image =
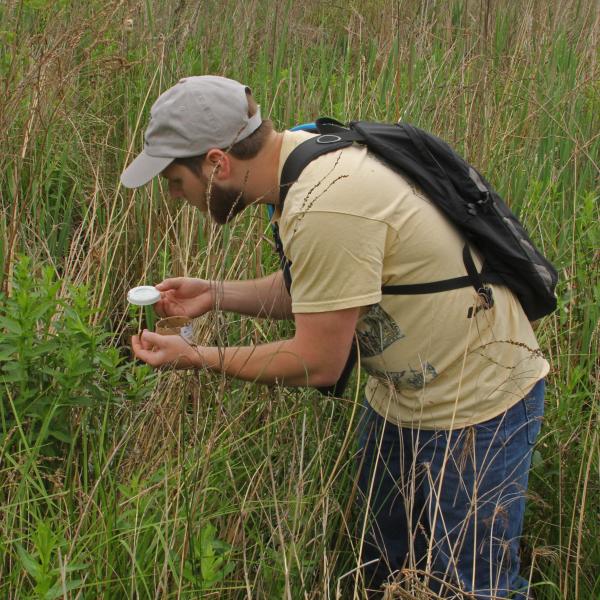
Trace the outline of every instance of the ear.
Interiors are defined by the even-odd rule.
[[[218,180],[226,180],[230,178],[232,165],[231,164],[231,157],[225,151],[218,149],[211,149],[206,153],[206,157],[204,163],[208,172],[204,173],[210,178],[214,178]]]

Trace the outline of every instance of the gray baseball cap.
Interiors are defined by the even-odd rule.
[[[217,76],[194,76],[182,79],[159,97],[151,108],[151,120],[145,132],[144,149],[121,175],[121,182],[125,187],[134,188],[144,185],[163,170],[176,158],[202,155],[212,148],[225,149],[249,136],[261,125],[262,121],[259,108],[252,117],[248,117],[247,86],[233,80]]]

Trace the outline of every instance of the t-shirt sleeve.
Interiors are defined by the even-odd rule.
[[[286,255],[291,262],[292,285],[291,292],[293,313],[322,312],[375,304],[381,300],[381,293],[383,261],[388,227],[385,223],[354,215],[332,212],[309,211],[296,216],[288,225],[284,242]]]

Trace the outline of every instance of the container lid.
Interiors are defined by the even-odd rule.
[[[141,306],[151,305],[160,300],[160,292],[153,286],[139,286],[130,290],[127,295],[127,298],[130,303],[134,305]]]

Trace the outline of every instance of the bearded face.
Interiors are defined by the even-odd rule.
[[[175,199],[180,198],[184,199],[191,205],[204,212],[208,212],[214,221],[222,225],[228,223],[247,206],[252,202],[242,189],[224,187],[213,178],[207,178],[195,162],[188,164],[172,163],[162,172],[162,176],[167,180],[171,198]]]
[[[206,200],[209,214],[214,221],[221,225],[228,223],[248,205],[248,200],[244,195],[242,190],[224,189],[214,182],[210,186],[207,180],[206,185]]]

